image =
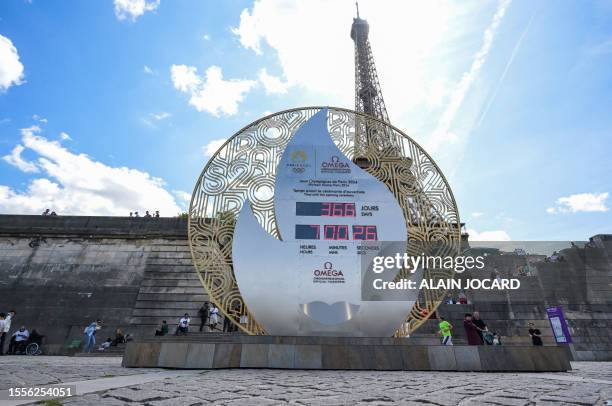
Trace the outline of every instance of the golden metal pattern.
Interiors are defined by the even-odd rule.
[[[207,163],[195,186],[189,209],[189,241],[194,264],[211,301],[243,331],[250,334],[265,334],[265,330],[256,321],[243,300],[233,272],[231,250],[235,218],[247,196],[251,203],[254,213],[262,227],[274,236],[278,237],[274,214],[273,195],[277,164],[287,144],[297,129],[323,107],[303,107],[279,112],[265,117],[246,126],[229,139]],[[402,207],[408,231],[408,252],[413,255],[457,255],[461,243],[459,212],[451,190],[443,174],[428,154],[414,141],[398,129],[378,119],[346,109],[330,107],[328,111],[328,127],[333,140],[347,157],[354,159],[356,132],[367,131],[369,139],[382,139],[381,134],[392,138],[393,149],[372,141],[366,149],[360,148],[360,158],[367,160],[366,170],[387,185]],[[420,292],[419,298],[403,325],[396,331],[395,336],[406,336],[415,331],[435,310],[447,293],[443,290]],[[429,269],[424,276],[429,279],[453,278],[453,271]]]

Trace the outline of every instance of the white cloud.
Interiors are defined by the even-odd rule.
[[[467,232],[469,235],[469,241],[511,241],[511,239],[507,232],[503,230],[498,230],[479,232],[473,229],[468,229]]]
[[[496,98],[498,93],[501,88],[507,74],[510,68],[517,53],[521,46],[523,40],[529,31],[532,22],[534,18],[536,13],[534,12],[531,17],[525,28],[521,34],[513,49],[501,75],[497,83],[493,94],[490,98],[485,107],[478,121],[477,126],[481,124],[484,120],[489,110]]]
[[[491,49],[496,33],[510,3],[510,0],[502,0],[499,4],[490,24],[483,33],[482,43],[480,48],[473,59],[469,70],[464,74],[450,97],[450,101],[441,118],[436,129],[426,146],[429,153],[435,153],[443,143],[456,139],[456,134],[449,135],[449,131],[458,112],[461,107],[466,96],[479,74],[484,64]]]
[[[212,140],[204,146],[202,147],[202,151],[205,157],[209,157],[213,156],[220,147],[225,143],[227,139],[223,138],[222,139],[218,139]]]
[[[171,78],[175,88],[183,92],[193,92],[199,86],[201,82],[199,77],[197,73],[197,68],[192,66],[180,65],[172,65],[171,70]]]
[[[236,79],[224,80],[221,68],[217,66],[210,66],[206,71],[204,80],[199,76],[195,67],[183,65],[172,65],[171,70],[171,77],[175,88],[190,95],[189,103],[199,111],[206,111],[218,118],[221,114],[230,116],[238,113],[238,106],[243,100],[247,93],[256,85],[256,81]]]
[[[32,128],[22,130],[22,144],[32,153],[37,154],[36,164],[44,175],[31,181],[25,191],[19,191],[5,185],[0,185],[0,212],[7,213],[38,214],[48,207],[60,214],[89,215],[125,215],[134,210],[159,210],[164,215],[175,215],[181,210],[172,194],[165,190],[163,180],[152,176],[145,172],[125,167],[111,167],[84,154],[73,153],[56,141],[51,141],[40,135]]]
[[[144,73],[152,75],[155,73],[153,71],[149,66],[145,65],[144,65],[143,69]]]
[[[171,115],[171,114],[167,112],[160,112],[158,113],[151,113],[147,116],[141,118],[142,122],[147,126],[153,129],[158,129],[158,123],[172,116]]]
[[[6,162],[16,167],[20,170],[27,173],[33,173],[39,171],[38,167],[32,162],[27,161],[22,158],[21,153],[26,149],[21,145],[16,145],[12,150],[10,155],[3,156],[2,159]]]
[[[171,115],[170,113],[166,112],[162,112],[158,113],[152,114],[152,116],[155,120],[160,121],[170,117]]]
[[[160,4],[160,0],[147,1],[145,0],[114,0],[114,6],[115,14],[118,20],[124,20],[129,18],[133,21],[135,21],[147,11],[153,11],[157,9]]]
[[[21,156],[21,154],[25,149],[25,147],[19,144],[13,148],[10,155],[3,156],[2,159],[6,162],[16,167],[20,170],[27,173],[34,173],[39,171],[39,169],[35,163],[24,160]],[[25,128],[21,130],[22,137],[29,137],[33,136],[41,131],[40,127],[35,125],[28,128]]]
[[[191,194],[187,192],[180,190],[173,190],[173,194],[176,196],[179,201],[179,204],[186,209],[187,209],[189,204],[191,200]]]
[[[610,209],[605,205],[609,195],[609,193],[606,192],[602,193],[589,193],[575,194],[557,199],[555,206],[547,208],[546,212],[550,214],[586,212],[605,212]]]
[[[458,49],[475,52],[467,47],[475,41],[469,37],[469,45],[458,43],[479,24],[474,17],[483,14],[482,9],[489,6],[478,2],[460,3],[447,0],[415,3],[399,0],[386,2],[382,7],[377,1],[360,1],[361,15],[370,23],[370,38],[383,93],[393,122],[397,122],[399,116],[413,111],[420,115],[428,100],[436,108],[447,92],[442,86],[450,87],[460,74],[456,66],[451,70],[449,60],[453,60]],[[256,0],[252,7],[241,12],[238,26],[232,29],[242,46],[259,54],[266,52],[266,45],[276,54],[284,77],[290,85],[296,85],[309,91],[323,103],[350,106],[354,105],[354,44],[350,37],[350,26],[356,11],[351,3],[316,0],[289,2],[282,0]],[[401,41],[398,42],[398,34],[401,30]]]
[[[231,30],[239,39],[244,48],[253,50],[256,54],[261,55],[260,40],[266,36],[263,17],[267,14],[271,20],[275,19],[274,14],[270,15],[265,11],[272,9],[272,4],[267,5],[260,2],[256,2],[253,7],[253,12],[250,14],[248,9],[244,9],[241,13],[240,18],[240,23],[238,27],[233,27]]]
[[[473,218],[477,218],[482,216],[485,214],[482,212],[475,212],[471,213],[471,215]]]
[[[20,60],[18,52],[10,39],[1,35],[0,36],[0,91],[5,91],[10,87],[14,85],[19,85],[23,83],[24,73],[24,67]]]
[[[72,140],[72,138],[65,132],[60,132],[60,139],[64,141]]]
[[[471,131],[487,100],[481,97],[482,90],[489,86],[489,77],[482,74],[494,47],[495,39],[509,8],[510,0],[490,2],[444,0],[423,2],[388,0],[383,5],[373,0],[361,0],[359,4],[361,17],[367,19],[370,27],[369,37],[387,109],[392,122],[427,148],[448,175],[461,160]],[[354,107],[354,44],[350,37],[350,25],[356,13],[352,3],[315,0],[289,2],[285,0],[255,0],[250,8],[243,10],[233,32],[242,46],[260,55],[267,54],[262,63],[277,57],[282,77],[294,92],[301,91],[300,98],[303,104]],[[278,66],[267,66],[270,72]]]
[[[37,114],[34,114],[32,117],[33,120],[40,122],[47,125],[48,121],[47,119],[42,117]]]
[[[205,34],[203,37],[204,40],[206,41],[210,41],[211,39],[210,35],[209,34]]]
[[[287,93],[288,87],[288,83],[284,83],[279,77],[269,74],[265,68],[259,71],[259,81],[263,84],[266,94],[283,94]]]

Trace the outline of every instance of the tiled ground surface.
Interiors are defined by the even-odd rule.
[[[352,371],[224,370],[203,371],[194,375],[171,378],[145,384],[107,390],[62,400],[63,405],[261,405],[293,404],[302,405],[424,405],[606,405],[608,400],[612,401],[612,363],[597,363],[573,362],[574,370],[566,373],[521,374],[517,373],[406,372]],[[149,369],[122,369],[119,358],[17,357],[0,357],[0,390],[15,385],[66,382],[115,376],[149,373],[159,370]]]

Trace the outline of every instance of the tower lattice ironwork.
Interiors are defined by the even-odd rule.
[[[369,25],[367,21],[359,16],[358,4],[356,4],[357,10],[357,17],[353,19],[351,30],[351,37],[354,41],[355,51],[355,111],[367,114],[388,123],[389,119],[377,73],[370,43],[368,36],[369,32]],[[368,154],[368,150],[386,150],[388,155],[398,155],[400,144],[389,134],[381,133],[380,126],[372,127],[365,122],[356,124],[355,145],[355,155],[356,161]]]
[[[352,23],[351,35],[355,48],[355,110],[366,115],[356,117],[355,125],[354,162],[362,168],[377,176],[383,174],[379,179],[387,184],[391,190],[403,190],[395,196],[406,205],[406,220],[411,246],[407,247],[407,253],[417,245],[423,252],[434,253],[438,248],[431,241],[444,241],[443,247],[455,252],[460,237],[457,218],[449,223],[444,220],[444,214],[434,200],[426,192],[427,184],[423,184],[421,180],[425,178],[418,170],[419,163],[413,161],[414,156],[406,153],[405,142],[386,126],[380,124],[379,120],[386,123],[390,122],[381,89],[369,39],[369,23],[364,19],[360,18],[358,5],[356,2],[357,14]],[[441,302],[446,292],[421,290],[417,300],[401,329],[397,333],[398,337],[408,335],[426,321]],[[423,277],[425,279],[442,278],[443,272],[435,269],[427,269]],[[404,270],[397,276],[410,279],[411,275]],[[369,119],[368,115],[377,119]]]

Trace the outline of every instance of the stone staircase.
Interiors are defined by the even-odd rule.
[[[242,335],[245,333],[233,332],[235,333],[213,332],[193,332],[186,335],[177,335],[171,334],[163,336],[146,337],[138,342],[171,342],[175,341],[186,342],[211,343],[233,342],[233,338],[237,335]]]
[[[192,261],[187,239],[182,237],[172,240],[160,240],[153,243],[146,262],[144,276],[130,320],[130,333],[137,339],[152,336],[163,320],[166,320],[169,326],[170,334],[174,332],[179,319],[187,312],[191,318],[191,329],[199,328],[200,320],[198,316],[198,310],[208,297],[199,279]]]
[[[75,357],[123,357],[125,350],[125,344],[121,344],[117,346],[110,348],[104,351],[97,351],[100,345],[98,343],[95,347],[94,351],[89,353],[85,352],[79,352],[74,354]]]

